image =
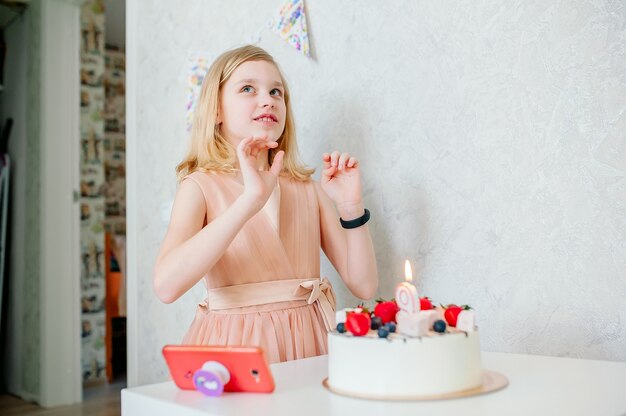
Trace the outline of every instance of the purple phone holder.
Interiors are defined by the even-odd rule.
[[[224,387],[230,380],[230,373],[226,367],[220,363],[215,361],[207,361],[202,367],[194,373],[193,380],[196,389],[207,396],[219,396],[224,392]]]

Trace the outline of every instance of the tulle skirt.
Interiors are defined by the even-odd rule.
[[[205,304],[199,305],[193,322],[183,340],[183,344],[190,345],[249,346],[258,346],[262,348],[269,363],[275,363],[327,354],[327,331],[324,325],[322,313],[316,303],[309,304],[305,301],[288,301],[223,310],[210,311]]]

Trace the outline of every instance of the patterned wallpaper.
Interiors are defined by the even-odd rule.
[[[123,51],[107,50],[105,56],[105,125],[104,156],[105,162],[105,230],[112,235],[125,235],[126,220],[125,215],[126,208],[125,181],[125,69],[125,55]]]
[[[104,378],[105,362],[105,273],[104,232],[124,236],[126,231],[125,201],[125,52],[105,49],[104,40],[104,3],[100,0],[91,0],[83,5],[81,15],[83,35],[81,57],[81,137],[81,241],[83,265],[82,270],[82,303],[83,376],[84,380]]]
[[[105,301],[104,226],[105,204],[104,137],[105,121],[104,117],[105,95],[104,80],[105,70],[104,23],[104,5],[102,0],[89,0],[82,6],[81,15],[82,38],[81,45],[81,154],[80,162],[81,176],[81,196],[80,200],[81,224],[81,275],[82,293],[81,297],[82,319],[82,356],[83,380],[103,379],[105,363]]]
[[[362,161],[365,203],[372,213],[371,225],[381,278],[379,296],[391,297],[396,284],[403,279],[403,259],[411,259],[419,290],[439,303],[467,302],[477,310],[483,350],[626,361],[626,250],[626,135],[626,8],[622,2],[519,1],[451,2],[378,1],[344,2],[323,0],[306,2],[313,60],[302,56],[268,30],[262,31],[260,44],[276,57],[290,83],[301,155],[319,171],[321,154],[330,149],[347,150]],[[190,0],[181,5],[136,0],[137,17],[127,22],[137,44],[126,56],[134,63],[132,83],[137,93],[134,123],[136,150],[127,172],[138,184],[127,209],[138,219],[127,227],[137,240],[136,265],[128,277],[138,282],[133,301],[137,306],[128,327],[139,329],[128,336],[141,340],[142,350],[128,357],[138,368],[139,384],[168,379],[160,349],[165,343],[179,343],[193,317],[196,303],[204,297],[200,285],[171,305],[160,304],[152,290],[152,267],[167,226],[168,209],[176,191],[174,169],[187,147],[185,108],[189,53],[200,52],[212,58],[224,50],[248,42],[277,10],[281,2],[213,1]],[[355,303],[325,258],[321,270],[335,284],[340,308]]]

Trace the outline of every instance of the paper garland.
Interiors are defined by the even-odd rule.
[[[204,78],[207,73],[210,66],[211,62],[207,56],[196,53],[190,53],[188,60],[189,65],[188,80],[188,96],[186,108],[187,114],[186,120],[187,132],[190,132],[192,127],[195,108],[201,89]]]
[[[310,56],[309,49],[309,42],[304,3],[304,0],[288,0],[283,4],[278,13],[276,20],[272,26],[272,30],[298,51],[306,56]]]
[[[304,0],[287,0],[280,8],[275,18],[267,22],[265,28],[268,27],[286,41],[299,52],[310,58],[310,52],[305,10]],[[186,106],[186,126],[187,132],[190,132],[192,127],[195,108],[201,89],[204,78],[212,62],[206,54],[195,53],[191,52],[188,57],[187,83],[188,89],[188,96]],[[262,28],[254,35],[250,36],[250,43],[256,43],[260,42]]]

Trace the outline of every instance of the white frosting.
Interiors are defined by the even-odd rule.
[[[435,308],[437,309],[425,310],[420,312],[420,314],[423,314],[429,318],[429,326],[431,329],[435,321],[440,320],[444,320],[444,317],[443,310],[439,308]]]
[[[415,337],[425,335],[431,326],[429,317],[426,314],[421,312],[417,313],[409,313],[404,311],[400,311],[396,314],[397,326],[397,332],[398,332],[404,335]]]
[[[470,310],[464,310],[460,312],[457,318],[456,329],[467,332],[471,332],[475,331],[476,325],[476,316],[474,311]]]
[[[482,381],[482,371],[478,331],[467,333],[454,331],[453,333],[440,334],[429,332],[427,336],[416,338],[411,338],[392,333],[388,339],[378,338],[375,331],[371,331],[364,337],[355,337],[348,333],[340,334],[334,331],[328,335],[329,359],[328,384],[336,391],[354,395],[393,398],[435,395],[456,392],[478,387]]]
[[[345,323],[347,319],[347,311],[344,309],[336,311],[336,324],[343,323]]]

